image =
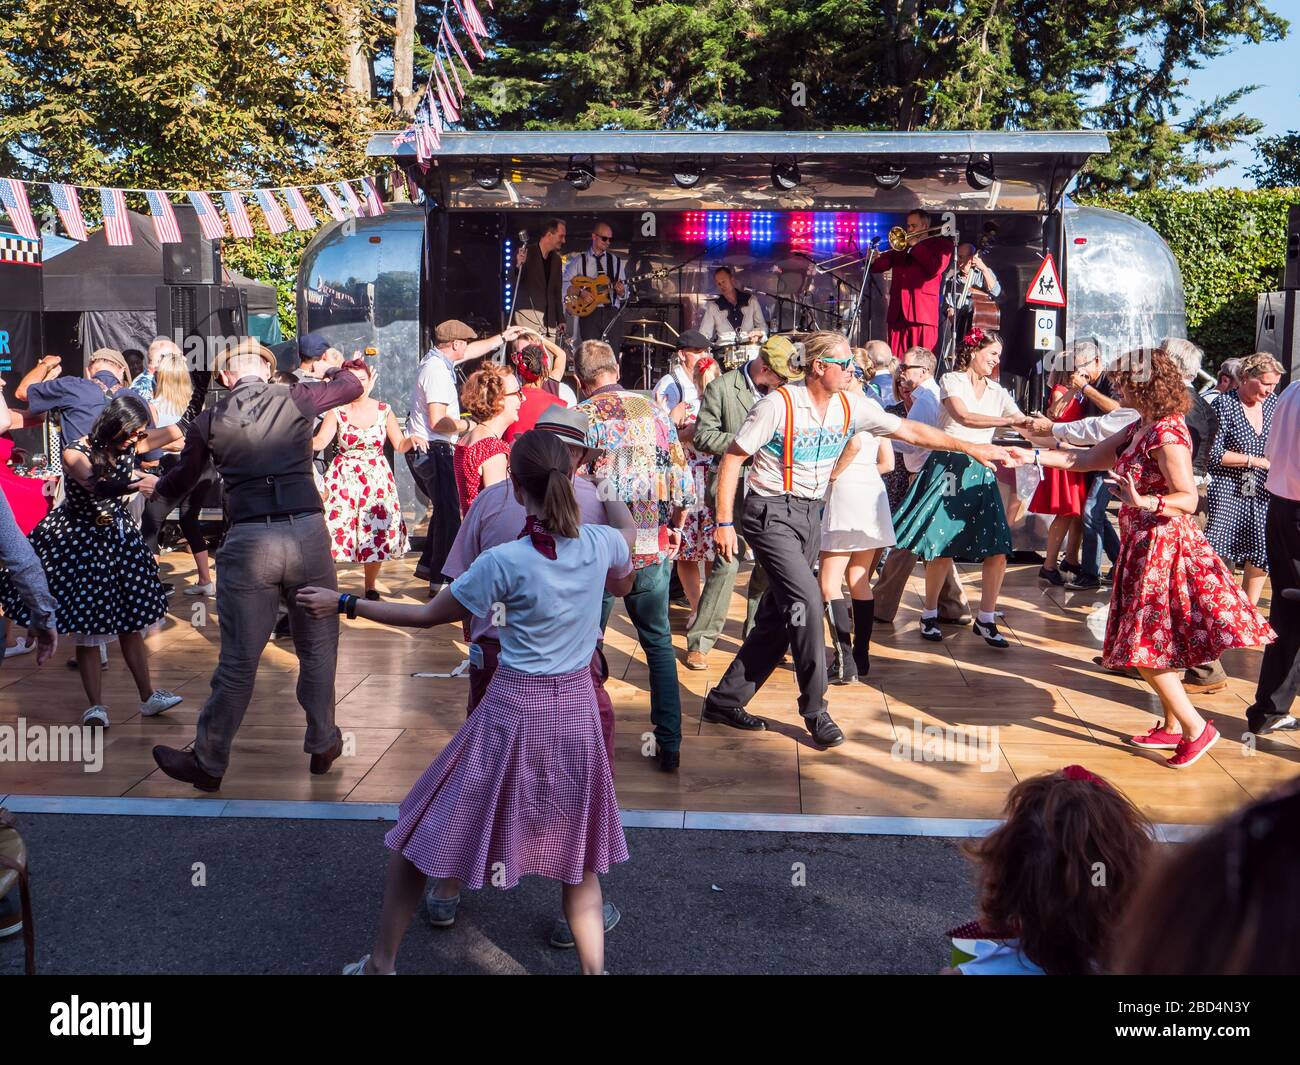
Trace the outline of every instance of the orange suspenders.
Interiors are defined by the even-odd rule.
[[[786,416],[784,425],[782,451],[783,487],[785,493],[791,494],[793,485],[793,446],[795,413],[792,397],[784,386],[777,390],[784,403]],[[844,419],[842,432],[847,442],[849,428],[851,420],[850,407],[846,396],[842,392],[837,394],[840,400]]]

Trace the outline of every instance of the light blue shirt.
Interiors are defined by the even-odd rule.
[[[499,663],[511,669],[531,675],[560,675],[587,667],[594,652],[606,576],[612,568],[621,577],[631,571],[631,555],[624,536],[612,528],[583,524],[576,539],[556,538],[556,560],[548,559],[526,538],[502,544],[479,555],[465,572],[451,584],[452,595],[471,613],[496,625],[501,646]]]
[[[937,428],[941,420],[942,408],[938,383],[931,377],[914,390],[912,407],[907,414],[907,420],[923,423]],[[930,455],[929,449],[906,443],[902,441],[894,440],[891,445],[902,454],[905,466],[909,473],[919,473]]]
[[[873,376],[868,385],[873,397],[878,399],[884,407],[892,406],[896,401],[892,374],[886,371],[881,371]]]
[[[1020,949],[1018,941],[1014,939],[1002,941],[986,940],[973,940],[973,946],[967,949],[976,956],[970,961],[961,963],[955,967],[964,975],[1044,975],[1044,971],[1027,957]]]

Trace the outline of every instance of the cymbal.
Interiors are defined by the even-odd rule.
[[[626,324],[631,325],[642,325],[657,326],[666,325],[667,323],[661,320],[655,319],[634,319],[632,320],[628,320]]]
[[[651,337],[631,336],[625,336],[622,343],[639,343],[660,346],[668,348],[675,348],[674,344],[668,343]]]

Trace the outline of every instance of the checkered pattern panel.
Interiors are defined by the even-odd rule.
[[[40,249],[39,242],[29,240],[15,235],[5,234],[0,234],[0,262],[4,262],[40,265]]]

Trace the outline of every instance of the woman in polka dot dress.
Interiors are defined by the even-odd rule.
[[[121,499],[136,491],[151,491],[156,477],[133,478],[136,454],[181,439],[175,425],[150,431],[148,406],[134,392],[124,391],[111,399],[86,437],[63,450],[62,459],[66,481],[66,500],[37,525],[29,537],[57,601],[58,633],[76,635],[77,663],[90,706],[83,716],[83,724],[106,728],[109,724],[108,708],[102,704],[102,680],[99,649],[116,638],[139,691],[141,715],[153,716],[183,701],[180,696],[152,686],[143,632],[166,615],[166,599],[156,563]],[[28,611],[6,573],[0,573],[0,599],[16,624],[27,625]]]

